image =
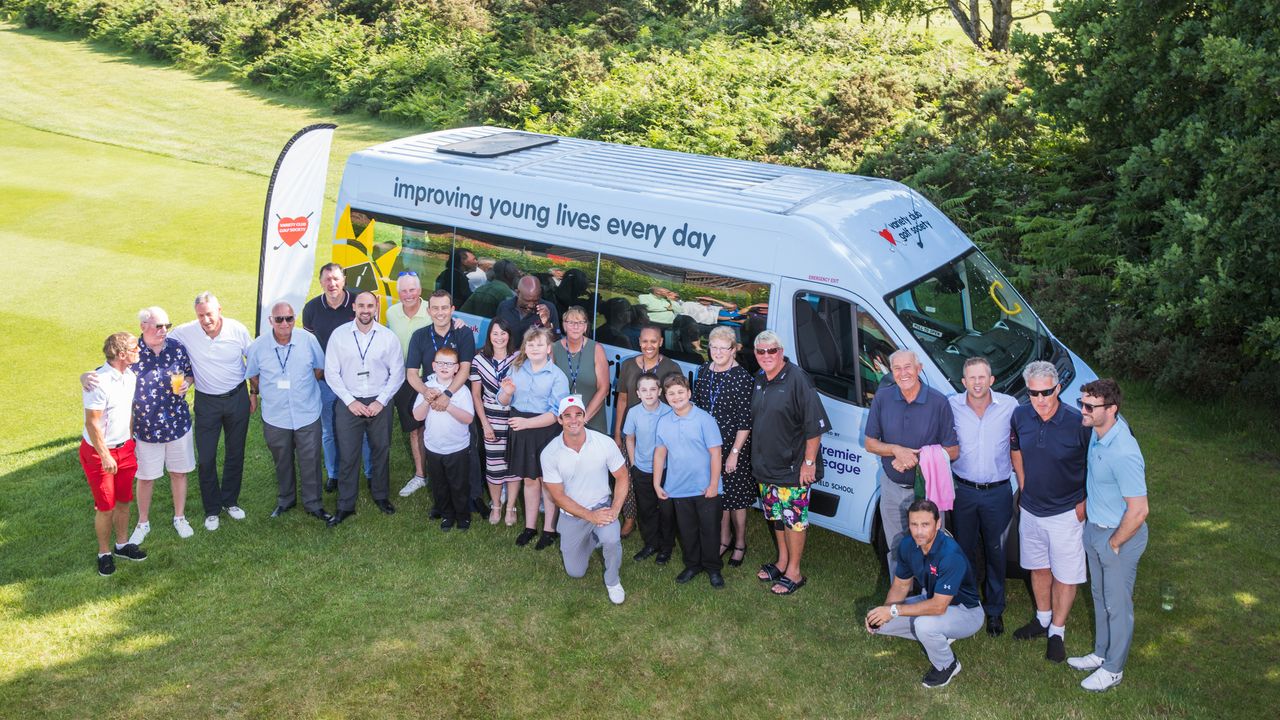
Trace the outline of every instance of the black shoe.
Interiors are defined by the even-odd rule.
[[[635,553],[632,560],[638,561],[642,561],[658,553],[655,547],[645,545],[642,549]]]
[[[659,551],[655,558],[655,563],[660,566],[667,565],[672,555],[672,551]]]
[[[318,510],[309,512],[310,515],[317,518],[326,523],[329,523],[334,517],[322,508]]]
[[[102,576],[109,576],[115,572],[115,566],[112,554],[98,555],[98,573]]]
[[[337,490],[338,482],[336,478],[329,477],[324,486],[325,492],[334,492]]]
[[[990,637],[998,637],[1003,634],[1005,628],[1001,614],[987,617],[987,632]]]
[[[1028,640],[1047,637],[1048,627],[1041,625],[1037,619],[1033,618],[1030,622],[1014,631],[1013,635],[1015,639],[1022,640]]]
[[[442,511],[437,508],[433,507],[429,514],[429,519],[440,519],[444,517]]]
[[[1065,647],[1063,637],[1055,635],[1049,637],[1045,656],[1047,660],[1057,663],[1061,663],[1065,661],[1066,657]]]
[[[271,512],[270,517],[275,518],[279,517],[290,510],[294,508],[293,504],[288,506],[278,506]]]
[[[516,546],[525,547],[533,538],[537,536],[537,530],[529,528],[525,528],[517,537],[515,541]]]
[[[355,514],[355,510],[343,510],[339,509],[327,522],[329,527],[334,527],[340,524]]]
[[[552,532],[544,531],[535,546],[535,550],[542,550],[554,544],[559,537],[559,532]]]
[[[471,524],[471,520],[458,520],[456,526],[459,531],[464,531],[469,530]]]
[[[383,500],[374,500],[374,504],[385,514],[390,515],[395,513],[396,510],[389,500]]]
[[[440,529],[447,532],[453,528],[455,523],[453,519],[449,518],[443,518],[440,523]]]
[[[700,569],[692,568],[686,568],[674,579],[678,583],[683,584],[688,582],[698,575],[701,571]]]
[[[922,685],[926,688],[938,688],[946,686],[959,672],[961,667],[957,658],[947,667],[941,670],[931,667],[922,679]]]
[[[733,547],[733,554],[741,553],[741,557],[735,558],[731,557],[726,563],[731,567],[738,567],[742,565],[745,559],[747,548],[743,545],[742,547]]]
[[[711,587],[717,589],[722,589],[726,585],[720,571],[710,571],[708,574]]]
[[[146,552],[141,550],[136,544],[129,543],[121,547],[114,548],[113,555],[133,561],[144,561],[147,557]]]
[[[489,506],[483,501],[478,498],[472,501],[472,511],[484,515],[488,515],[490,511]]]

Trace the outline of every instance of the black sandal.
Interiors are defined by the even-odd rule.
[[[784,575],[777,579],[770,590],[773,595],[789,595],[794,593],[804,586],[807,582],[807,578],[803,577],[798,581],[794,581]],[[772,589],[779,586],[785,589],[781,593]]]
[[[776,583],[780,577],[784,577],[784,573],[775,565],[771,563],[761,565],[760,572],[766,573],[767,577],[761,577],[757,572],[757,578],[763,582],[767,582]]]
[[[746,550],[747,550],[746,546],[734,546],[734,554],[740,552],[742,553],[741,557],[735,558],[730,558],[727,563],[731,567],[738,567],[742,565],[745,559]]]

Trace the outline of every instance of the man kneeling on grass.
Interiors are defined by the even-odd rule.
[[[559,402],[557,415],[563,431],[544,448],[540,457],[545,488],[561,512],[557,527],[564,566],[570,577],[580,578],[585,575],[591,555],[597,547],[601,548],[604,561],[604,581],[610,601],[615,604],[622,604],[626,598],[619,574],[622,554],[619,515],[628,493],[629,477],[625,461],[618,446],[608,436],[586,428],[585,405],[581,395],[568,395]],[[608,480],[611,474],[614,480],[612,496]]]
[[[938,507],[931,501],[924,499],[913,502],[908,509],[909,536],[903,538],[898,549],[895,578],[883,605],[869,611],[864,622],[868,632],[917,640],[923,646],[932,666],[921,680],[925,688],[944,687],[962,669],[949,644],[955,640],[972,636],[983,626],[984,614],[978,596],[973,571],[957,542],[940,527]],[[921,594],[908,598],[914,582],[924,590]]]

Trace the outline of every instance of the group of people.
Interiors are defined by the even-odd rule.
[[[512,527],[524,514],[515,545],[544,549],[558,543],[567,574],[581,578],[596,547],[602,550],[607,597],[622,604],[621,541],[637,527],[644,543],[632,559],[667,564],[679,539],[683,568],[674,579],[682,585],[705,573],[711,588],[724,588],[724,567],[744,564],[747,509],[759,503],[776,539],[776,557],[756,573],[774,595],[792,595],[808,582],[801,570],[812,484],[823,477],[820,444],[831,424],[809,375],[787,359],[780,336],[766,329],[752,339],[755,374],[739,365],[738,333],[724,324],[708,330],[706,361],[690,379],[663,351],[662,329],[649,325],[639,333],[639,353],[620,362],[613,427],[605,422],[610,387],[608,362],[600,344],[587,336],[590,314],[576,305],[561,311],[543,299],[536,277],[516,278],[514,293],[496,304],[479,349],[471,329],[453,317],[455,299],[443,288],[424,296],[419,276],[408,271],[397,277],[397,299],[379,323],[379,297],[346,290],[344,269],[332,262],[320,269],[321,292],[298,313],[287,301],[272,305],[269,329],[256,339],[206,291],[194,299],[195,320],[175,328],[161,307],[139,312],[140,336],[115,332],[104,344],[105,365],[82,376],[86,426],[79,456],[95,500],[99,573],[112,574],[115,558],[144,561],[154,481],[169,471],[176,533],[185,539],[194,532],[185,517],[186,476],[197,468],[206,531],[217,531],[222,515],[243,520],[239,499],[249,416],[261,408],[264,441],[273,458],[278,492],[273,518],[301,505],[331,528],[355,516],[362,467],[375,508],[392,515],[389,465],[394,414],[408,439],[415,473],[399,492],[404,497],[431,485],[433,518],[442,531],[469,529],[475,512]],[[1142,457],[1119,411],[1120,389],[1109,379],[1087,384],[1079,412],[1060,403],[1056,367],[1035,362],[1025,369],[1030,405],[993,391],[989,363],[974,357],[965,365],[964,392],[949,398],[920,383],[920,362],[912,351],[898,351],[888,358],[893,381],[875,393],[866,427],[866,448],[883,459],[880,514],[895,580],[883,605],[866,614],[868,631],[919,639],[933,664],[924,685],[944,686],[960,669],[949,642],[976,633],[984,618],[992,636],[1003,632],[1005,534],[1011,515],[1010,474],[1019,482],[1021,562],[1031,572],[1037,617],[1013,634],[1020,639],[1045,638],[1049,660],[1064,661],[1064,625],[1087,562],[1099,621],[1094,653],[1068,660],[1073,667],[1093,670],[1084,687],[1103,690],[1119,682],[1132,633],[1132,587],[1147,535]],[[940,508],[918,490],[917,474],[946,473],[954,539],[943,530]],[[975,581],[980,541],[986,570],[981,601]],[[127,532],[136,475],[139,517],[132,534]],[[338,491],[333,514],[325,510],[324,491]],[[194,419],[185,395],[195,387]]]
[[[880,512],[895,578],[883,605],[868,611],[865,621],[868,632],[914,638],[924,645],[931,665],[922,682],[927,687],[945,686],[961,669],[950,643],[977,633],[984,623],[992,638],[1004,633],[1006,538],[1014,509],[1010,499],[1010,476],[1017,477],[1019,563],[1030,575],[1036,617],[1012,633],[1017,640],[1044,640],[1046,659],[1092,673],[1081,682],[1084,689],[1103,692],[1121,681],[1133,634],[1133,593],[1138,561],[1146,547],[1148,506],[1143,456],[1126,421],[1119,414],[1123,395],[1114,380],[1102,379],[1083,384],[1077,410],[1059,401],[1062,389],[1057,368],[1048,361],[1031,361],[1022,372],[1030,402],[1021,405],[1011,396],[991,390],[995,380],[988,360],[972,357],[964,363],[963,392],[948,397],[920,382],[921,363],[913,352],[899,350],[888,358],[893,381],[878,391],[873,399],[865,431],[867,450],[883,459]],[[1095,607],[1095,643],[1091,654],[1067,658],[1065,648],[1065,627],[1078,587],[1089,578]],[[948,476],[933,502],[929,481],[917,483],[917,470],[922,478],[942,472]],[[954,537],[941,530],[945,505]],[[980,600],[977,570],[985,570]]]

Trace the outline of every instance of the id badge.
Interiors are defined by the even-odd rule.
[[[363,371],[356,374],[357,384],[357,391],[355,394],[360,397],[365,397],[369,396],[369,381],[370,375],[369,371]]]
[[[287,379],[281,379],[276,381],[275,386],[276,384],[277,389],[284,390],[290,389],[290,381]]]

